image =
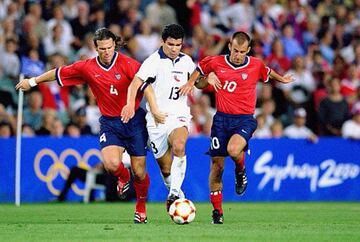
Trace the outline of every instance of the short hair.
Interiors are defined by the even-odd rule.
[[[162,32],[162,40],[165,42],[169,37],[175,39],[183,39],[185,36],[185,32],[182,26],[177,24],[170,24],[165,26]]]
[[[233,41],[235,38],[237,41],[237,43],[241,45],[242,44],[246,42],[248,42],[249,47],[251,43],[251,39],[250,37],[247,33],[242,31],[237,31],[239,32],[235,32],[232,36],[231,40]]]
[[[101,28],[97,30],[96,31],[93,37],[93,41],[96,48],[97,46],[97,41],[102,40],[106,40],[111,38],[115,43],[115,48],[116,50],[125,45],[125,43],[120,36],[115,35],[113,32],[106,28]]]

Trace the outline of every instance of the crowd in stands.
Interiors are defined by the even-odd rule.
[[[96,0],[92,1],[76,0],[14,0],[1,0],[0,8],[0,138],[15,135],[17,104],[17,94],[14,88],[19,79],[19,73],[29,76],[39,75],[49,68],[57,67],[82,59],[90,58],[97,55],[92,42],[92,33],[100,27],[107,27],[126,41],[127,45],[121,51],[141,62],[153,52],[157,50],[161,42],[159,33],[167,23],[180,23],[187,33],[182,49],[197,62],[209,55],[227,54],[227,44],[232,32],[240,30],[250,33],[253,41],[251,55],[263,59],[268,66],[281,74],[292,73],[296,81],[290,84],[283,85],[270,82],[258,85],[258,96],[256,114],[259,126],[254,137],[262,138],[281,137],[308,138],[315,142],[318,136],[341,136],[360,140],[360,0],[186,0],[182,1],[174,0]],[[25,95],[23,135],[30,137],[36,135],[48,135],[59,137],[66,135],[77,137],[84,135],[97,135],[99,129],[97,120],[100,114],[93,95],[87,86],[77,86],[73,88],[60,88],[57,82],[40,85]],[[215,112],[213,90],[209,88],[201,91],[197,89],[191,99],[193,120],[190,132],[192,136],[209,135],[212,119]]]

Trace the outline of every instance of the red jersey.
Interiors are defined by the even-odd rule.
[[[101,64],[98,57],[97,57],[82,61],[78,61],[70,65],[58,68],[56,71],[56,78],[60,86],[68,86],[87,83],[92,91],[97,100],[100,111],[103,116],[116,117],[120,116],[122,108],[127,104],[127,94],[128,88],[134,76],[137,72],[141,64],[135,60],[120,53],[116,52],[109,67]],[[135,109],[139,107],[143,95],[138,93],[136,98]]]
[[[219,79],[222,85],[222,89],[218,90],[215,94],[217,111],[228,114],[254,114],[256,102],[256,85],[259,80],[267,83],[270,72],[270,68],[266,67],[264,63],[258,58],[247,56],[243,65],[237,66],[232,65],[228,58],[230,56],[210,56],[205,58],[198,63],[198,68],[203,75],[207,75],[211,72],[215,73]]]

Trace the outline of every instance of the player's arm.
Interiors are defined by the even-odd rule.
[[[150,85],[149,85],[145,88],[144,93],[145,97],[149,105],[150,109],[151,112],[154,118],[156,124],[161,123],[161,124],[165,122],[165,120],[168,115],[165,113],[163,113],[160,111],[156,102],[156,99],[153,87]]]
[[[127,97],[127,103],[123,108],[121,112],[121,118],[124,123],[127,123],[135,114],[135,103],[136,97],[138,90],[144,83],[142,79],[141,79],[135,75],[133,79],[128,88]]]
[[[199,70],[196,69],[191,75],[187,83],[181,87],[180,88],[180,95],[186,95],[191,92],[194,86],[195,86],[199,89],[207,88],[208,84],[213,85],[216,91],[222,87],[222,86],[219,80],[214,72],[209,73],[209,75],[207,76],[202,75]]]
[[[46,82],[54,81],[56,78],[56,69],[52,69],[44,73],[39,76],[30,78],[28,79],[24,79],[21,81],[15,86],[16,90],[19,90],[26,91],[36,86],[41,83]]]
[[[271,68],[269,76],[272,79],[274,79],[280,82],[285,83],[289,83],[293,81],[293,76],[289,74],[288,74],[284,76],[282,76],[277,73],[273,70]]]

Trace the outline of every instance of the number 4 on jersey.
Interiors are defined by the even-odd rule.
[[[116,88],[115,89],[113,85],[111,85],[110,88],[110,94],[118,95],[118,92]]]

